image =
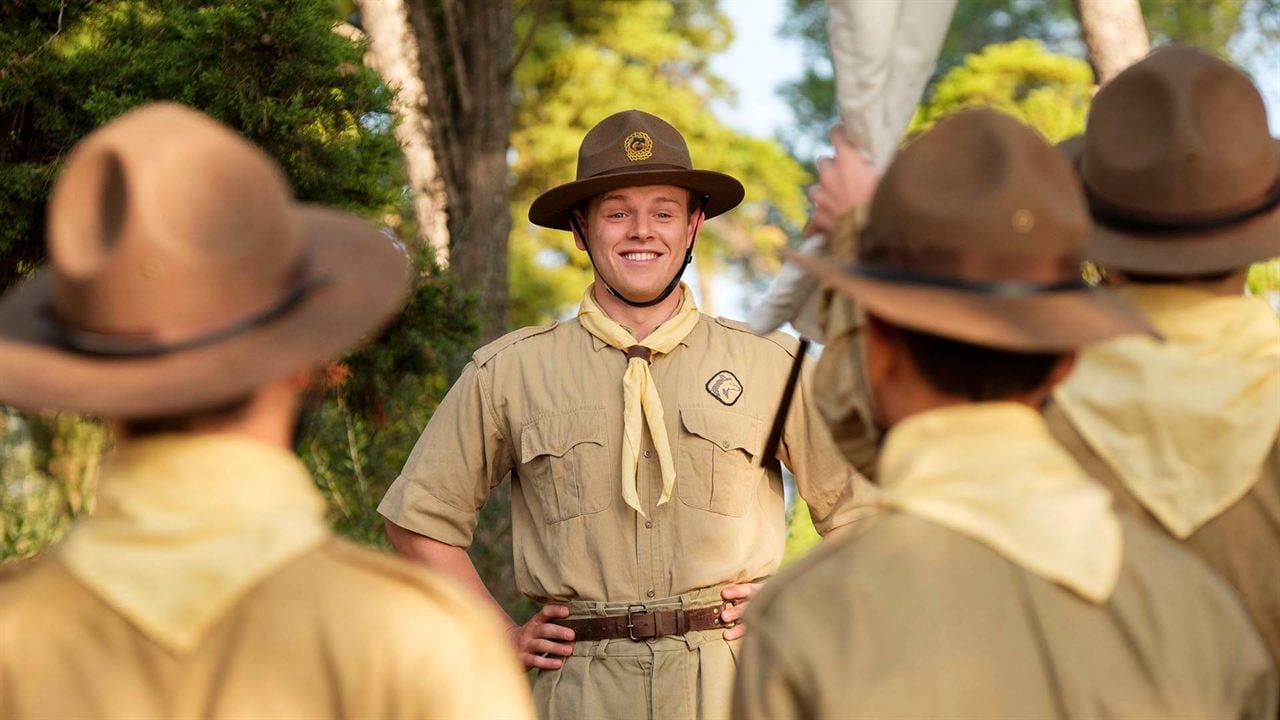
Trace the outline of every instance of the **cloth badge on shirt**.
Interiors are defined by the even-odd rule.
[[[705,387],[709,394],[726,406],[733,406],[742,395],[744,389],[738,378],[731,372],[727,370],[721,370],[709,379]]]

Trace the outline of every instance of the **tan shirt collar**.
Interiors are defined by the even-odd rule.
[[[227,435],[171,435],[124,444],[110,459],[100,487],[95,515],[77,525],[57,553],[72,575],[154,640],[176,651],[190,651],[217,619],[257,583],[291,559],[321,543],[328,536],[323,501],[301,462],[289,452],[244,437]]]
[[[1069,588],[1089,600],[1102,603],[1111,595],[1118,577],[1123,553],[1122,532],[1107,490],[1086,476],[1069,454],[1054,442],[1040,415],[1027,406],[1013,403],[978,403],[938,409],[915,415],[894,426],[887,436],[880,462],[881,504],[929,520],[977,540],[1027,570]]]

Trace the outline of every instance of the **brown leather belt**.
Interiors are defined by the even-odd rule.
[[[722,604],[714,606],[687,610],[680,609],[648,611],[643,605],[631,606],[625,615],[590,618],[552,619],[552,623],[573,629],[576,640],[630,639],[639,641],[673,635],[682,635],[688,632],[728,627],[721,620],[720,616],[729,604]]]

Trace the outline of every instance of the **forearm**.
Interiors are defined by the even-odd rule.
[[[441,542],[386,521],[385,525],[388,538],[398,554],[412,561],[421,563],[451,578],[479,598],[496,613],[505,629],[517,625],[488,590],[465,549]]]

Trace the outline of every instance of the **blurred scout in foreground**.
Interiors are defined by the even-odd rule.
[[[260,151],[203,115],[173,104],[157,104],[129,113],[85,138],[68,159],[49,202],[48,243],[51,266],[0,299],[0,402],[26,408],[83,411],[110,419],[118,445],[106,464],[94,515],[76,525],[64,542],[42,557],[4,569],[0,577],[0,717],[531,717],[527,688],[490,618],[443,580],[396,559],[340,541],[327,530],[322,499],[290,447],[301,400],[317,364],[358,344],[398,310],[409,288],[407,258],[385,235],[351,215],[294,202],[277,167]]]
[[[1082,351],[1073,375],[1057,389],[1045,416],[1053,432],[1092,476],[1106,482],[1121,507],[1167,532],[1221,573],[1239,592],[1276,661],[1280,663],[1280,320],[1263,299],[1242,296],[1249,263],[1280,255],[1280,141],[1271,137],[1261,97],[1244,73],[1201,51],[1176,46],[1158,50],[1114,79],[1096,95],[1084,139],[1067,144],[1085,186],[1095,223],[1091,253],[1113,283],[1166,339],[1160,344],[1140,335],[1113,340]]]
[[[727,715],[737,644],[744,628],[735,625],[756,588],[778,568],[786,534],[780,461],[791,467],[820,532],[825,534],[866,515],[870,488],[836,450],[803,384],[774,451],[767,448],[767,435],[798,346],[783,335],[757,336],[740,323],[701,315],[681,279],[703,220],[731,210],[744,196],[740,182],[720,173],[693,169],[684,139],[674,127],[650,114],[629,110],[601,120],[581,142],[577,180],[545,192],[530,208],[533,223],[572,232],[594,266],[595,275],[573,320],[517,331],[479,350],[426,427],[406,466],[380,506],[396,549],[469,582],[477,597],[500,611],[465,554],[487,495],[507,476],[511,476],[516,579],[520,591],[546,606],[522,627],[511,620],[511,637],[524,664],[539,668],[534,701],[543,717],[718,717]]]
[[[769,584],[754,604],[735,688],[735,717],[1274,717],[1278,685],[1263,645],[1231,590],[1193,557],[1143,525],[1114,513],[1110,496],[1055,443],[1036,408],[1070,369],[1074,347],[1146,328],[1136,314],[1108,292],[1084,287],[1079,273],[1088,235],[1088,210],[1067,164],[1031,130],[992,110],[955,114],[900,153],[878,187],[853,266],[798,259],[867,310],[861,351],[875,419],[888,430],[879,461],[882,513],[861,532],[826,545]]]

